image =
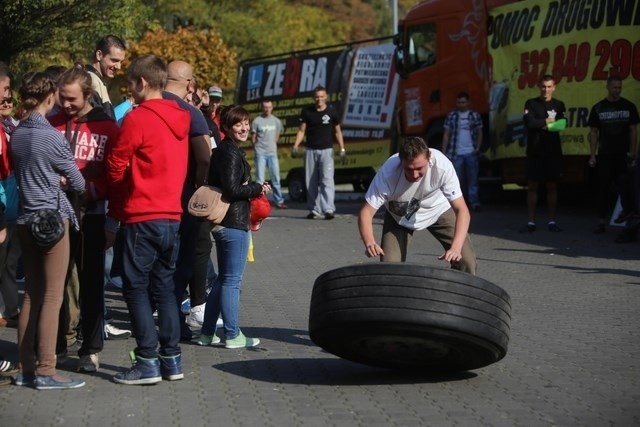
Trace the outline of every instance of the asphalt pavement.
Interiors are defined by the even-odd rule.
[[[185,379],[151,386],[124,386],[111,382],[112,375],[129,366],[128,352],[135,347],[135,340],[106,341],[99,370],[95,375],[75,374],[76,356],[58,368],[86,379],[85,388],[65,391],[42,391],[9,385],[0,389],[0,426],[195,426],[214,425],[249,426],[569,426],[640,425],[640,243],[614,244],[615,230],[610,227],[605,235],[593,235],[594,209],[587,204],[568,206],[562,204],[558,223],[565,231],[551,234],[543,225],[534,233],[519,233],[525,219],[524,197],[510,196],[508,201],[494,201],[472,216],[471,238],[478,255],[478,275],[504,288],[512,298],[511,340],[506,358],[483,369],[453,374],[429,374],[378,369],[339,359],[313,344],[308,335],[309,304],[314,280],[322,273],[338,267],[367,262],[357,229],[358,194],[340,194],[335,220],[307,220],[304,204],[290,202],[288,210],[276,210],[254,236],[254,262],[248,264],[242,287],[240,324],[246,335],[262,339],[259,348],[238,350],[182,344]],[[413,238],[408,261],[425,265],[444,266],[437,258],[443,249],[424,231]],[[128,327],[126,308],[117,289],[109,287],[107,295],[116,326]],[[16,329],[0,329],[0,354],[16,359]],[[379,235],[382,217],[376,216],[375,227]]]

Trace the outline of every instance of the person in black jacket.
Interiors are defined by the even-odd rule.
[[[221,189],[224,199],[230,202],[228,212],[220,224],[215,224],[212,233],[215,240],[219,274],[207,299],[201,335],[198,341],[198,345],[210,345],[219,343],[220,339],[215,334],[216,323],[220,313],[224,322],[225,348],[241,348],[257,346],[261,340],[244,336],[238,325],[240,288],[247,258],[250,236],[250,200],[271,190],[268,183],[262,184],[250,181],[250,167],[239,144],[247,141],[250,129],[249,114],[242,106],[229,106],[222,111],[221,124],[226,136],[212,153],[208,183]]]

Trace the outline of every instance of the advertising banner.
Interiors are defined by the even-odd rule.
[[[587,119],[592,106],[606,96],[606,81],[609,76],[619,76],[623,81],[622,96],[639,105],[640,98],[640,0],[533,0],[517,2],[490,10],[488,43],[493,62],[493,87],[491,93],[492,154],[498,159],[524,156],[526,133],[522,120],[526,100],[539,95],[538,84],[543,74],[553,75],[557,85],[554,97],[564,102],[567,109],[568,127],[561,135],[563,154],[568,155],[589,155]]]
[[[336,162],[336,169],[355,168],[378,168],[390,154],[390,130],[397,89],[397,77],[392,67],[393,43],[349,47],[318,53],[299,52],[280,58],[250,61],[241,65],[236,93],[236,102],[244,106],[253,118],[261,113],[261,101],[272,100],[274,107],[273,114],[280,118],[285,128],[278,143],[281,174],[284,178],[290,169],[302,166],[302,160],[291,158],[290,150],[295,140],[302,108],[313,104],[313,93],[316,86],[324,86],[328,92],[330,108],[336,109],[342,118],[341,126],[347,149],[347,162],[343,164]],[[246,143],[248,159],[253,159],[251,144]]]

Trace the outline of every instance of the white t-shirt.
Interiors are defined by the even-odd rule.
[[[426,175],[419,182],[410,182],[406,180],[399,156],[395,154],[388,159],[379,170],[371,183],[365,197],[366,202],[377,210],[384,205],[399,225],[412,230],[422,230],[434,224],[441,215],[451,207],[450,202],[462,196],[459,181],[451,161],[438,150],[430,149],[430,159]]]
[[[465,155],[473,153],[474,149],[470,125],[470,111],[463,112],[458,112],[457,136],[456,151],[455,155]]]

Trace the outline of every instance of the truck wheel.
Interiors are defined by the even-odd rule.
[[[287,177],[287,183],[289,194],[290,200],[297,202],[302,202],[306,201],[306,189],[305,176],[303,170],[298,170],[290,171]]]
[[[503,289],[483,279],[454,270],[401,263],[376,263],[348,266],[327,272],[316,278],[310,303],[309,332],[313,342],[330,353],[351,361],[378,367],[432,371],[462,371],[480,368],[501,360],[506,355],[509,339],[511,312],[510,297]]]

